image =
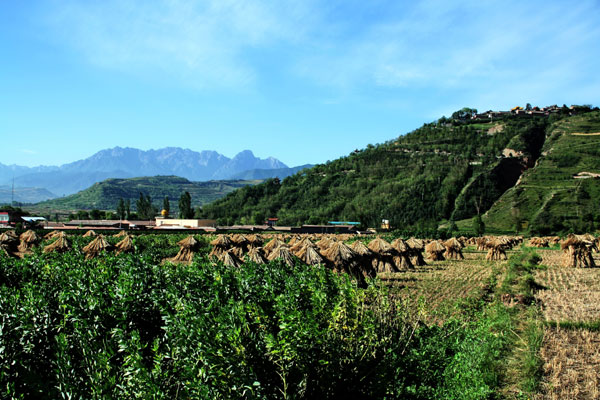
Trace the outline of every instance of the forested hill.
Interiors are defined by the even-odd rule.
[[[445,119],[430,123],[394,140],[355,152],[347,156],[296,174],[282,181],[271,179],[259,185],[244,187],[204,207],[203,214],[207,217],[219,219],[221,223],[258,222],[269,216],[277,216],[282,224],[313,224],[336,220],[361,222],[366,226],[379,226],[382,219],[389,219],[394,227],[418,229],[435,228],[444,220],[463,220],[487,212],[504,192],[516,184],[523,171],[533,167],[540,156],[547,136],[560,121],[571,118],[596,119],[599,113],[585,109],[578,112],[586,114],[572,117],[566,112],[542,116],[528,116],[507,115],[493,120]]]
[[[238,188],[263,182],[259,180],[236,180],[193,182],[177,176],[156,176],[152,177],[145,177],[122,179],[109,179],[99,182],[84,190],[72,195],[43,202],[36,204],[36,210],[64,210],[93,209],[110,210],[115,208],[120,199],[129,200],[134,210],[136,202],[141,192],[150,198],[157,209],[161,208],[164,197],[168,196],[171,202],[172,209],[177,209],[177,203],[181,194],[187,191],[191,194],[192,206],[196,207],[218,199]]]

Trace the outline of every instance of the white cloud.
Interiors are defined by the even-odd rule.
[[[288,79],[301,79],[335,91],[334,97],[359,92],[366,88],[382,88],[395,90],[436,88],[472,91],[472,95],[482,95],[483,91],[518,85],[539,89],[572,90],[573,75],[585,76],[597,82],[595,71],[599,70],[600,17],[598,3],[592,0],[574,2],[461,1],[429,0],[413,3],[379,0],[367,2],[311,0],[304,1],[220,0],[160,0],[145,2],[129,0],[80,1],[67,0],[54,3],[49,19],[60,40],[78,50],[90,62],[101,67],[122,70],[132,74],[156,76],[199,88],[214,87],[241,87],[269,81],[268,67],[276,69]]]
[[[600,48],[599,7],[594,1],[583,1],[575,3],[521,2],[426,1],[407,6],[382,23],[374,23],[356,41],[337,48],[328,47],[326,52],[311,54],[301,60],[296,70],[298,74],[315,80],[321,84],[336,86],[346,91],[373,85],[390,88],[451,88],[464,90],[495,87],[500,91],[503,85],[521,84],[554,85],[578,74],[597,80],[594,70],[600,67],[598,56]]]
[[[166,74],[169,79],[175,77],[188,84],[199,87],[214,87],[245,85],[254,82],[256,71],[246,52],[271,45],[281,40],[294,41],[303,31],[301,22],[308,10],[292,4],[280,3],[274,8],[265,3],[243,0],[213,0],[200,2],[188,0],[162,0],[150,2],[141,2],[130,0],[107,0],[98,2],[61,1],[54,4],[46,19],[53,32],[58,32],[58,40],[71,46],[84,55],[88,61],[98,66],[137,73]]]

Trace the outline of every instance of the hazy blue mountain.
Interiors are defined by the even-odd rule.
[[[0,204],[11,204],[12,200],[19,203],[35,203],[46,200],[51,199],[56,197],[56,195],[43,188],[29,188],[15,187],[14,192],[14,199],[13,197],[12,186],[2,185],[0,188]]]
[[[229,179],[233,175],[252,169],[273,169],[288,168],[285,164],[272,157],[265,159],[256,158],[250,150],[242,151],[231,159],[214,151],[204,151],[198,152],[188,149],[173,147],[145,151],[140,149],[116,147],[115,148],[102,150],[88,158],[56,167],[43,166],[30,168],[14,165],[8,166],[0,164],[0,184],[11,185],[14,176],[15,187],[32,187],[43,188],[59,196],[72,194],[84,189],[99,181],[111,178],[125,178],[161,175],[175,175],[194,181],[205,181],[219,179]]]
[[[239,153],[232,159],[215,171],[212,177],[214,179],[230,179],[231,176],[243,171],[255,169],[274,169],[287,168],[287,165],[272,157],[265,159],[256,158],[250,150],[246,150]]]
[[[5,165],[0,162],[0,183],[9,183],[12,187],[12,179],[25,174],[47,172],[51,171],[55,171],[59,169],[59,167],[53,166],[46,166],[28,167],[16,165]]]
[[[288,168],[268,169],[255,169],[244,171],[233,175],[228,179],[235,179],[248,180],[261,179],[276,178],[283,179],[296,173],[304,169],[312,168],[314,165],[310,164],[306,164],[300,166]]]

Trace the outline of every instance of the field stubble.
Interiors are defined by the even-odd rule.
[[[540,354],[543,361],[544,379],[541,385],[541,393],[535,398],[540,399],[600,399],[600,354],[598,350],[600,343],[600,332],[572,326],[566,330],[552,325],[556,323],[570,324],[575,323],[597,323],[600,319],[600,268],[572,268],[563,266],[562,258],[563,252],[557,249],[537,249],[542,259],[542,264],[547,265],[546,269],[535,271],[535,281],[544,288],[537,292],[536,299],[542,310],[544,318],[548,325],[544,329],[544,339]],[[593,254],[597,266],[600,258],[598,254]]]
[[[436,323],[441,323],[460,311],[453,306],[459,301],[468,298],[481,296],[483,291],[494,289],[489,287],[490,279],[495,269],[500,269],[504,261],[485,262],[485,252],[468,251],[463,253],[465,260],[427,261],[428,265],[405,271],[379,275],[385,284],[390,286],[394,295],[411,305],[422,303],[426,312],[425,322]]]

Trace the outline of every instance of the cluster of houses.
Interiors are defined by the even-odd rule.
[[[547,107],[529,107],[525,109],[519,106],[514,107],[509,111],[494,111],[490,110],[482,113],[476,113],[472,114],[471,119],[476,120],[492,120],[507,116],[520,116],[524,117],[543,116],[548,116],[551,114],[561,113],[565,111],[572,115],[576,112],[576,106],[569,106],[566,111],[564,108],[557,105],[552,105]]]
[[[244,231],[255,232],[307,233],[357,233],[359,222],[345,222],[333,221],[325,225],[304,225],[296,227],[277,225],[278,218],[268,218],[262,225],[246,225],[218,226],[216,220],[208,219],[177,219],[161,217],[157,217],[153,220],[142,221],[124,220],[73,220],[65,222],[57,222],[49,221],[42,217],[18,217],[8,212],[0,212],[0,228],[14,228],[19,222],[24,228],[35,227],[56,230],[138,230],[173,231],[192,230],[210,232]]]

